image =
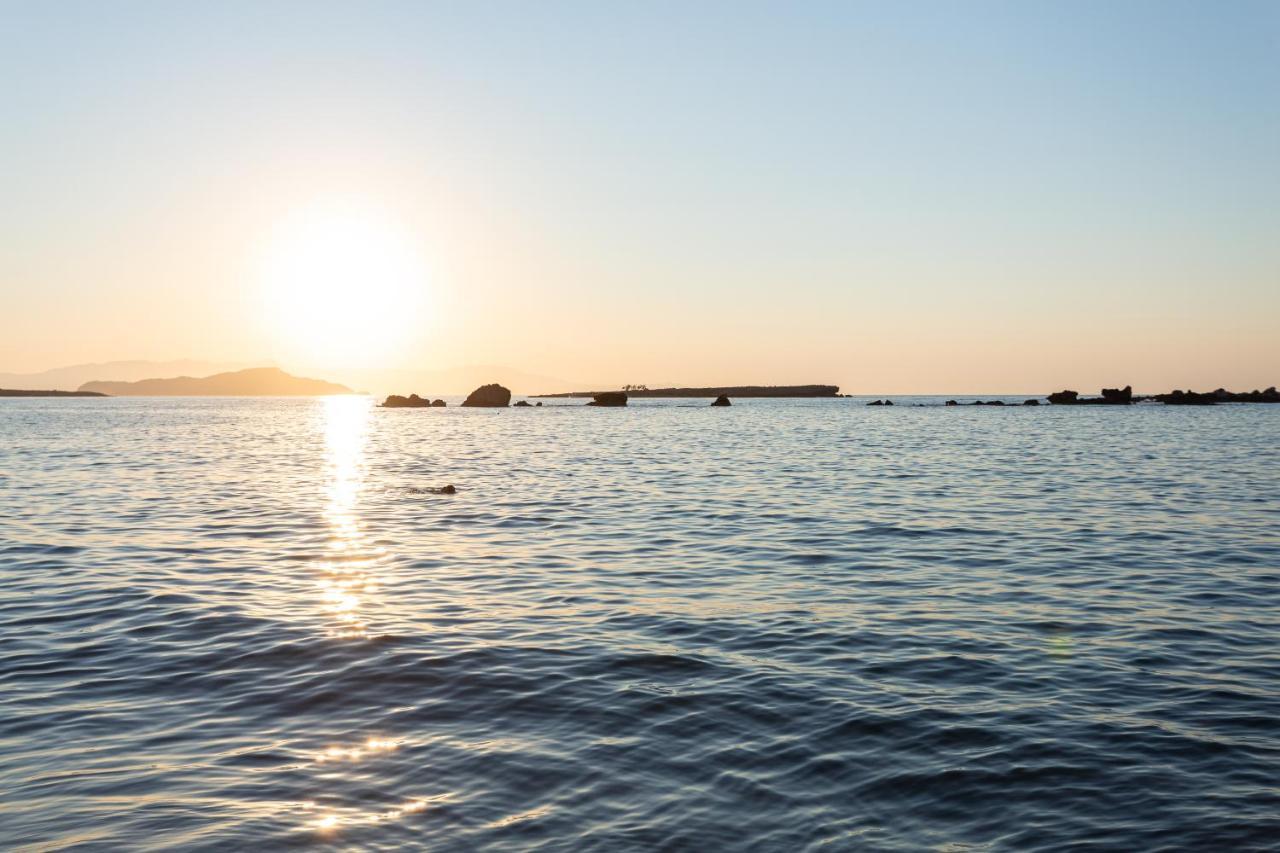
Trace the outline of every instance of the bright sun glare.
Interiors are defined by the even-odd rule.
[[[375,210],[333,205],[308,208],[285,221],[273,236],[262,263],[260,287],[268,330],[284,359],[322,368],[379,366],[398,355],[424,327],[426,271],[411,232]]]

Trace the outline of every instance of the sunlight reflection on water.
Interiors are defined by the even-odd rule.
[[[357,510],[365,479],[365,454],[371,401],[368,397],[334,396],[323,400],[323,422],[326,452],[328,503],[325,510],[325,518],[330,530],[327,556],[316,564],[322,603],[334,623],[328,635],[339,638],[364,638],[368,636],[365,606],[369,597],[377,592],[379,586],[376,571],[385,553],[367,541]]]
[[[736,401],[732,409],[649,400],[620,411],[551,403],[538,410],[382,410],[360,397],[290,400],[12,399],[0,408],[0,574],[0,784],[0,844],[194,850],[339,846],[355,849],[924,849],[958,846],[1053,850],[1094,841],[1116,848],[1264,849],[1275,834],[1273,723],[1276,711],[1280,407],[948,408],[934,404],[870,410],[860,401]]]
[[[322,605],[332,623],[326,635],[337,640],[368,638],[367,612],[380,585],[376,572],[385,557],[385,550],[372,545],[365,534],[358,507],[365,485],[366,464],[365,453],[372,400],[366,397],[336,396],[323,399],[322,415],[325,444],[327,504],[323,513],[329,529],[328,554],[314,564]],[[371,814],[326,812],[307,824],[327,835],[346,825],[370,824],[398,818],[425,809],[425,800],[410,800],[403,805]],[[354,746],[332,745],[315,755],[315,764],[355,763],[377,755],[395,751],[401,742],[394,739],[371,737]]]

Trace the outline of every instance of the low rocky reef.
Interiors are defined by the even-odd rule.
[[[798,397],[840,397],[838,385],[816,385],[790,386],[740,386],[648,388],[644,386],[625,386],[624,390],[631,398],[639,398],[736,397],[787,398]],[[548,398],[595,398],[601,391],[575,391],[553,394],[533,395]]]
[[[1102,397],[1092,398],[1082,398],[1075,390],[1065,390],[1048,395],[1048,401],[1055,405],[1087,405],[1091,404],[1104,405],[1130,405],[1134,400],[1131,386],[1126,385],[1123,389],[1102,389]]]
[[[1166,394],[1161,394],[1148,398],[1169,405],[1212,405],[1225,402],[1244,403],[1280,403],[1280,392],[1273,386],[1261,391],[1255,390],[1248,392],[1230,392],[1220,388],[1212,392],[1198,393],[1191,390],[1175,390]]]
[[[1122,388],[1103,388],[1099,397],[1083,397],[1076,390],[1063,390],[1047,395],[1048,404],[1060,406],[1087,405],[1130,405],[1141,402],[1161,403],[1167,405],[1213,405],[1219,403],[1280,403],[1280,392],[1273,386],[1261,391],[1231,392],[1221,388],[1207,393],[1177,390],[1168,393],[1143,396],[1135,395],[1129,385]],[[474,390],[461,405],[465,407],[511,407],[511,391],[495,382]],[[387,408],[418,408],[443,407],[447,404],[441,399],[429,400],[416,394],[407,396],[389,395],[380,406]],[[604,407],[626,407],[633,392],[625,391],[593,392],[587,406]],[[1012,406],[1037,407],[1043,404],[1041,398],[1030,398],[1019,403],[1002,400],[975,400],[962,403],[955,399],[946,400],[944,406]],[[729,395],[722,393],[715,396],[711,406],[724,407],[732,405]],[[5,392],[0,389],[0,395],[23,396],[47,395],[58,392]],[[880,407],[896,405],[892,399],[871,400],[864,405]],[[519,400],[513,404],[518,408],[541,407],[544,403]],[[547,395],[561,397],[578,396],[573,395]]]
[[[1100,398],[1081,398],[1077,391],[1067,390],[1048,395],[1049,403],[1057,405],[1128,405],[1138,402],[1148,401],[1171,405],[1214,405],[1218,403],[1280,403],[1280,392],[1273,386],[1261,391],[1231,392],[1221,387],[1212,392],[1201,393],[1190,390],[1175,390],[1169,393],[1135,397],[1130,386],[1126,386],[1122,389],[1102,389]]]
[[[99,398],[111,396],[105,393],[89,391],[40,390],[14,389],[0,389],[0,397],[22,397],[26,398],[35,397],[95,397]]]
[[[386,408],[418,408],[443,407],[447,405],[443,399],[431,400],[421,397],[416,394],[411,394],[407,397],[396,395],[389,395],[380,406]]]

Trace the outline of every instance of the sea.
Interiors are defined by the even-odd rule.
[[[0,399],[0,849],[15,850],[875,851],[1280,850],[1280,406],[943,407],[941,398],[775,400],[637,400],[617,410],[557,399],[532,409],[379,409],[366,396],[317,398]]]

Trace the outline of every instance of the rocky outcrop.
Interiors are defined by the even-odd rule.
[[[1051,404],[1060,405],[1130,405],[1133,401],[1132,386],[1126,386],[1122,389],[1102,389],[1102,396],[1094,398],[1083,398],[1075,391],[1065,390],[1051,394],[1047,397]]]
[[[1190,390],[1175,390],[1167,394],[1159,394],[1149,398],[1168,405],[1212,405],[1225,402],[1248,403],[1280,403],[1280,392],[1273,386],[1262,391],[1256,390],[1248,392],[1230,392],[1222,388],[1206,393],[1201,393]]]
[[[957,406],[958,402],[954,399],[950,399],[945,402],[944,406]]]
[[[431,407],[446,407],[447,405],[445,401],[441,399],[436,399],[431,402]]]
[[[876,400],[868,403],[865,405],[872,406],[893,406],[894,404],[892,400],[885,399],[887,400]]]
[[[531,407],[531,405],[528,401],[524,400],[520,400],[513,404],[514,407]]]
[[[723,394],[718,396],[711,404],[713,406],[717,406],[724,407],[732,405],[728,396]]]
[[[412,394],[407,397],[399,395],[391,395],[387,397],[381,405],[381,407],[392,408],[408,408],[429,407],[432,405],[427,399],[419,397],[417,394]]]
[[[1028,399],[1023,402],[1022,406],[1037,406],[1041,405],[1039,399]]]
[[[1102,389],[1102,398],[1106,403],[1116,405],[1127,405],[1132,403],[1133,400],[1132,387],[1127,385],[1122,389]]]
[[[465,407],[507,407],[510,402],[511,394],[510,390],[496,383],[492,383],[480,387],[473,391],[461,405]]]
[[[627,405],[628,397],[627,393],[623,392],[602,392],[594,395],[593,400],[585,405],[592,406],[608,406],[615,407]]]

